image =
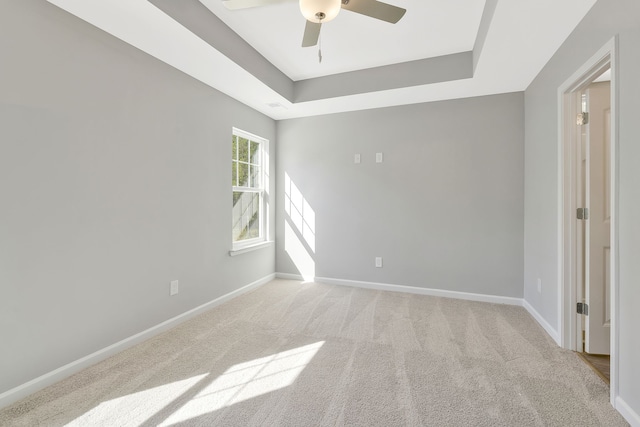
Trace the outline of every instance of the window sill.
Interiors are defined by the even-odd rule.
[[[254,245],[249,246],[234,250],[230,250],[229,252],[229,256],[235,256],[250,252],[267,247],[268,247],[272,246],[274,242],[272,241],[267,241],[265,242],[261,242]]]

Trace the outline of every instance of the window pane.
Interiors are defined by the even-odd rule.
[[[250,141],[250,163],[254,164],[255,165],[259,165],[260,163],[260,144],[256,142],[252,141]]]
[[[232,161],[232,186],[236,186],[238,185],[237,178],[237,165],[238,165],[236,161]]]
[[[237,164],[238,172],[238,185],[246,187],[250,183],[248,182],[249,172],[249,165],[245,163],[239,163]]]
[[[232,160],[237,160],[237,147],[238,139],[236,135],[233,135],[232,138]]]
[[[249,162],[249,140],[245,138],[238,138],[238,160],[242,162]]]
[[[242,195],[244,193],[242,192],[233,192],[233,205],[234,207]]]
[[[233,241],[236,242],[260,237],[260,193],[254,192],[233,192]]]
[[[260,172],[261,168],[259,166],[251,165],[250,182],[250,186],[253,188],[260,188],[261,184],[260,180],[261,176]]]

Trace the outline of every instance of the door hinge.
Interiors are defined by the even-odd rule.
[[[588,317],[588,304],[580,302],[578,302],[577,305],[577,313],[580,314],[587,315]]]
[[[577,214],[577,219],[583,220],[587,220],[589,217],[589,213],[588,208],[578,208],[577,211],[576,216]]]
[[[577,113],[576,124],[580,126],[582,125],[585,125],[589,123],[589,113],[587,112],[583,112],[578,114]]]

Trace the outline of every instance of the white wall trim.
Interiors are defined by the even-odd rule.
[[[575,275],[572,270],[575,266],[576,251],[572,247],[575,237],[575,230],[571,228],[574,209],[573,198],[570,193],[572,186],[571,165],[567,156],[571,141],[571,133],[565,125],[564,116],[571,112],[569,96],[591,82],[604,65],[608,63],[611,69],[611,147],[610,164],[611,182],[610,186],[611,202],[611,267],[610,272],[611,294],[611,370],[610,403],[615,406],[619,392],[619,284],[619,270],[618,243],[619,237],[618,216],[619,196],[618,192],[619,182],[618,109],[619,90],[618,85],[618,39],[616,35],[603,46],[559,87],[557,92],[558,108],[558,237],[558,326],[562,347],[572,350],[577,350],[579,338],[577,319],[574,311],[577,300]],[[573,118],[570,114],[568,122]]]
[[[236,256],[264,248],[268,247],[273,246],[275,242],[273,241],[264,241],[259,243],[241,248],[241,249],[230,250],[229,252],[229,256]]]
[[[281,279],[290,280],[303,281],[308,281],[302,275],[286,273],[276,273],[276,278]],[[312,281],[316,279],[314,277],[314,279]]]
[[[571,107],[574,102],[570,97],[577,91],[589,84],[604,65],[609,64],[612,72],[611,88],[612,100],[611,110],[612,130],[611,175],[611,195],[616,196],[617,169],[615,159],[617,153],[616,90],[617,85],[616,38],[613,38],[602,47],[563,83],[557,88],[558,176],[558,218],[558,281],[560,285],[558,291],[558,328],[564,348],[576,350],[579,334],[576,333],[576,316],[564,316],[567,312],[572,313],[576,303],[575,284],[575,275],[571,269],[575,269],[575,253],[571,251],[576,231],[572,226],[576,207],[573,193],[575,185],[574,166],[571,161],[574,125],[569,129],[565,124],[573,122],[575,111]],[[616,220],[614,216],[616,204],[612,196],[612,222]],[[612,262],[613,260],[614,243],[612,240]]]
[[[315,282],[377,290],[397,292],[403,292],[415,294],[458,299],[483,302],[522,306],[527,310],[530,315],[535,319],[559,347],[561,342],[559,332],[548,323],[541,314],[534,309],[527,301],[522,298],[509,297],[453,291],[428,288],[422,288],[410,286],[379,283],[320,277],[314,277]],[[300,275],[285,273],[276,273],[277,278],[290,280],[307,281]]]
[[[322,277],[315,277],[314,281],[320,283],[354,287],[395,292],[402,292],[415,294],[466,300],[503,304],[522,306],[522,299],[520,298],[480,294],[455,291],[391,284],[330,278]],[[300,275],[284,273],[276,273],[276,277],[286,279],[305,281],[305,279]]]
[[[0,409],[8,406],[27,396],[74,374],[109,357],[170,329],[206,311],[263,285],[274,279],[276,275],[270,274],[249,284],[190,310],[134,335],[63,366],[7,391],[0,395]]]
[[[615,400],[615,408],[626,420],[632,427],[640,427],[640,414],[636,413],[621,397],[617,396]]]
[[[561,346],[561,338],[559,332],[549,324],[539,312],[527,301],[523,298],[523,306],[529,313],[543,328],[550,336],[554,340],[558,346]]]

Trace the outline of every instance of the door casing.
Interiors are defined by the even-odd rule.
[[[611,149],[610,164],[611,182],[610,186],[611,202],[611,267],[610,272],[611,294],[611,344],[610,375],[611,379],[610,396],[611,404],[615,406],[615,400],[618,395],[618,355],[619,341],[618,318],[619,308],[618,273],[619,269],[618,250],[618,181],[618,129],[617,44],[617,36],[607,43],[568,79],[558,88],[558,231],[558,306],[559,320],[558,329],[562,347],[572,350],[578,350],[578,342],[582,342],[581,329],[576,311],[578,288],[577,259],[579,252],[577,246],[577,239],[579,235],[575,218],[576,209],[582,206],[576,206],[577,177],[576,172],[576,146],[578,139],[575,118],[579,111],[576,93],[584,89],[606,68],[611,68]]]

